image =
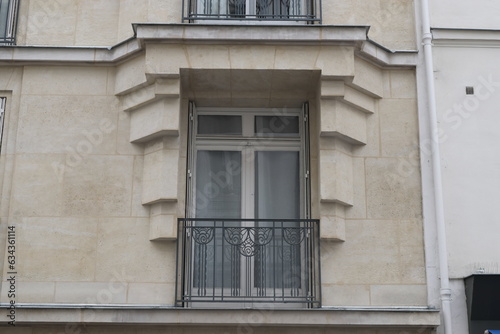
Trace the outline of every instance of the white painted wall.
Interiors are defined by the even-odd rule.
[[[441,149],[444,191],[445,214],[447,226],[450,273],[451,278],[461,278],[472,274],[483,267],[486,273],[500,273],[500,216],[498,210],[500,206],[500,63],[500,47],[492,48],[474,47],[434,47],[436,87],[438,115],[441,130]],[[476,95],[465,95],[465,86],[474,86]]]
[[[452,294],[452,330],[454,334],[468,334],[467,315],[464,278],[480,271],[490,274],[500,273],[500,216],[498,212],[500,205],[500,62],[500,32],[487,33],[489,41],[478,41],[486,35],[480,32],[466,32],[458,31],[446,41],[439,39],[440,34],[435,33],[434,62],[435,86],[436,91],[443,179],[445,217],[447,233],[449,266]],[[474,87],[474,95],[466,95],[466,86]],[[461,33],[464,39],[457,38]],[[468,39],[477,39],[473,43]],[[424,88],[420,83],[420,89]]]
[[[464,28],[485,29],[500,29],[500,1],[496,0],[480,0],[468,1],[446,0],[430,0],[431,22],[432,27]]]

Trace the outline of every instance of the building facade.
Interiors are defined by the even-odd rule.
[[[430,187],[429,166],[421,157],[420,144],[427,136],[425,99],[420,88],[419,4],[412,1],[256,1],[161,0],[137,1],[1,0],[0,5],[0,93],[3,127],[0,165],[2,282],[0,300],[6,315],[1,329],[14,333],[209,333],[213,332],[282,333],[434,333],[440,324],[438,276],[432,259],[436,244],[429,228],[435,221],[423,214],[434,210],[425,204]]]

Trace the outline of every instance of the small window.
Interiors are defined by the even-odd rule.
[[[278,136],[299,137],[299,117],[295,116],[255,116],[255,133],[260,136]]]
[[[15,44],[15,35],[16,31],[17,21],[18,6],[19,0],[0,0],[0,45],[11,45]]]
[[[242,121],[241,116],[217,115],[198,115],[198,135],[242,135]]]

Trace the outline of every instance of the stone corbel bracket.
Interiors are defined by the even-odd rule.
[[[122,110],[130,114],[130,143],[143,144],[144,148],[143,183],[142,192],[142,204],[150,207],[150,240],[175,240],[177,236],[176,228],[178,193],[178,175],[180,150],[179,143],[180,82],[180,77],[152,77],[120,96]]]
[[[383,79],[382,70],[360,59],[354,59],[354,77],[341,79],[323,76],[321,80],[320,111],[320,194],[321,238],[336,241],[345,241],[345,209],[354,205],[354,179],[353,148],[367,143],[367,119],[376,112],[377,102],[382,96]]]

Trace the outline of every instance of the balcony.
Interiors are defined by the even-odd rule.
[[[321,23],[321,0],[183,0],[183,21],[193,22],[196,21],[205,21],[207,24],[210,21],[240,21],[241,23],[249,21],[266,21],[263,23],[303,23],[310,24]]]
[[[15,44],[15,36],[17,24],[18,9],[19,1],[17,0],[0,0],[0,46],[5,45],[11,45]]]
[[[176,306],[192,307],[201,306],[214,306],[218,303],[229,303],[242,307],[252,307],[259,303],[280,304],[284,307],[296,307],[311,308],[320,306],[320,271],[319,220],[260,220],[240,219],[236,220],[226,219],[178,219],[177,277],[176,292]]]

